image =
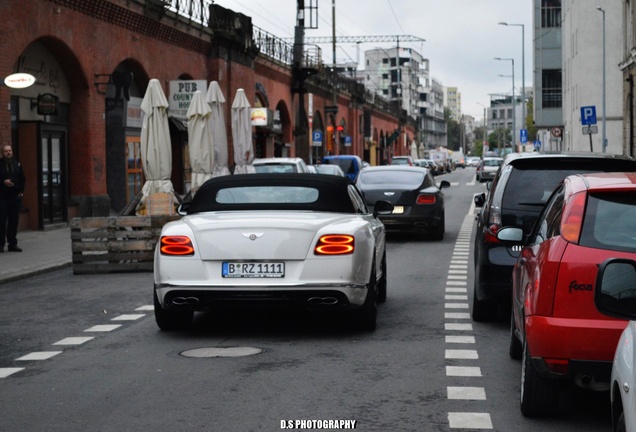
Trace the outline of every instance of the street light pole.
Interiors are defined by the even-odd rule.
[[[527,130],[527,126],[526,122],[527,120],[526,105],[525,82],[525,28],[524,24],[515,24],[503,22],[500,22],[499,25],[510,26],[520,26],[522,30],[522,89],[522,128]]]
[[[602,151],[604,154],[607,150],[606,125],[606,60],[605,31],[605,10],[599,6],[597,8],[602,14],[602,113],[603,117],[602,126]]]
[[[514,58],[502,58],[496,57],[495,60],[504,61],[511,61],[512,67],[512,113],[513,111],[512,120],[513,121],[512,128],[512,143],[514,143],[514,149],[516,152],[516,113],[515,94],[515,90],[514,67]]]
[[[483,115],[483,132],[482,151],[482,155],[483,155],[487,140],[487,109],[485,105],[478,102],[476,102],[477,104],[482,106],[484,114]]]

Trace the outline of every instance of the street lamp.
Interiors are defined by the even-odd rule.
[[[596,9],[602,12],[602,113],[603,117],[602,126],[602,152],[605,153],[607,148],[606,129],[606,62],[605,34],[605,10],[598,5]]]
[[[526,110],[525,80],[525,29],[524,24],[515,24],[503,22],[499,22],[498,25],[511,26],[520,26],[522,30],[522,89],[522,121],[523,129],[527,129],[526,120],[527,115]]]
[[[515,95],[515,91],[514,68],[514,58],[501,58],[497,57],[493,60],[506,61],[511,61],[512,65],[512,111],[513,113],[512,118],[513,122],[512,129],[512,140],[514,144],[515,152],[516,150],[516,116]]]
[[[484,111],[483,118],[483,132],[482,151],[482,155],[486,145],[487,139],[487,107],[479,102],[476,102],[477,104],[482,106]]]

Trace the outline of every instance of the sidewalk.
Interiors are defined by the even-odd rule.
[[[5,244],[4,253],[0,253],[0,284],[69,266],[72,262],[70,228],[65,227],[44,231],[18,231],[18,246],[24,251],[20,253],[8,252]]]

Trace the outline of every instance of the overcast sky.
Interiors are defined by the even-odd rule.
[[[332,35],[332,6],[335,2],[336,36],[408,35],[422,38],[427,41],[408,43],[400,42],[400,46],[413,48],[430,61],[430,75],[447,87],[457,87],[462,97],[462,112],[478,119],[483,117],[483,105],[489,105],[490,94],[512,94],[512,61],[494,61],[495,57],[514,58],[516,92],[520,93],[522,70],[522,27],[497,25],[501,22],[524,25],[525,39],[525,86],[532,86],[532,22],[533,0],[305,0],[306,7],[311,1],[318,4],[318,29],[305,31],[305,37]],[[293,38],[296,21],[296,0],[214,0],[215,4],[250,16],[254,25],[282,38]],[[336,51],[337,63],[355,62],[357,58],[356,44],[339,44]],[[364,60],[363,50],[394,47],[395,43],[360,43],[360,63]],[[331,44],[321,45],[325,63],[332,63],[333,52]]]

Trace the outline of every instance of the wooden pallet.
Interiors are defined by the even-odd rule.
[[[124,216],[81,218],[73,218],[70,223],[72,246],[72,265],[74,274],[86,274],[153,271],[154,250],[159,238],[162,227],[168,222],[179,219],[179,215],[168,215],[164,216]]]

